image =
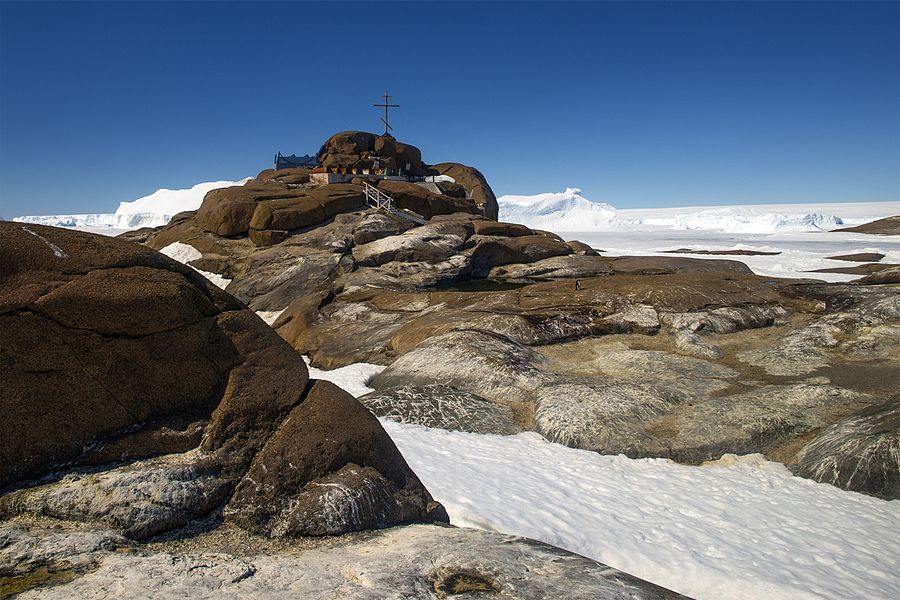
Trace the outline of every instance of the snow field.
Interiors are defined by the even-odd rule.
[[[530,195],[505,195],[498,198],[500,220],[521,223],[533,228],[561,232],[626,229],[633,230],[667,229],[713,231],[743,234],[769,234],[779,232],[804,232],[827,231],[841,227],[861,224],[883,217],[900,214],[900,201],[886,202],[745,205],[626,209],[616,209],[613,205],[584,198],[579,188],[566,188],[565,192]]]
[[[623,456],[607,456],[550,443],[536,433],[502,436],[443,431],[381,419],[383,426],[429,491],[446,507],[454,524],[526,536],[573,551],[697,599],[897,598],[900,594],[900,501],[888,502],[793,476],[783,465],[765,460],[761,455],[729,456],[700,467],[680,465],[664,459],[629,459]],[[365,382],[384,367],[361,363],[330,371],[310,369],[312,377],[330,380],[357,396],[370,391]]]

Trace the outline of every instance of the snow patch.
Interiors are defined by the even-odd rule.
[[[165,255],[192,268],[218,287],[224,290],[232,280],[224,277],[216,273],[204,271],[190,265],[189,262],[202,258],[202,253],[190,245],[179,242],[176,242],[161,249],[159,252]]]
[[[387,367],[384,366],[367,363],[356,363],[332,370],[323,370],[310,366],[310,359],[306,356],[302,356],[308,368],[310,378],[325,380],[333,383],[357,398],[375,390],[366,385],[369,380]]]

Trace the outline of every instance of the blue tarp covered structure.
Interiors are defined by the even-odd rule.
[[[274,168],[276,170],[300,167],[314,167],[318,165],[318,161],[315,156],[305,155],[299,157],[295,155],[285,156],[279,152],[275,155]]]

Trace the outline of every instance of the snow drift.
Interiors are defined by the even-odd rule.
[[[180,212],[198,209],[207,193],[212,190],[246,183],[249,178],[238,181],[220,181],[200,183],[186,189],[160,189],[151,194],[129,202],[121,202],[115,213],[105,213],[15,217],[12,221],[68,228],[78,228],[82,227],[124,230],[146,227],[155,227],[167,224],[174,215]]]

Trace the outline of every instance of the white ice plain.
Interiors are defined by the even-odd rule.
[[[522,535],[568,549],[699,600],[848,598],[889,599],[900,598],[900,500],[885,501],[793,476],[783,465],[765,460],[761,455],[727,456],[702,467],[680,465],[664,459],[632,459],[622,456],[607,456],[550,443],[536,433],[502,436],[447,431],[380,420],[408,463],[436,499],[445,504],[453,524]],[[329,380],[358,397],[369,390],[364,382],[384,367],[361,363],[330,371],[310,369],[312,377]]]
[[[884,263],[900,263],[900,236],[885,236],[829,231],[836,228],[861,224],[891,215],[900,215],[900,201],[877,202],[690,207],[639,209],[617,209],[608,204],[586,199],[578,188],[567,188],[565,192],[539,194],[531,196],[501,196],[498,200],[501,220],[518,222],[586,243],[610,256],[658,254],[680,249],[701,250],[747,250],[779,253],[774,255],[750,256],[700,256],[707,259],[734,258],[746,264],[758,275],[793,278],[811,278],[834,282],[854,280],[860,275],[832,273],[811,273],[816,269],[853,266],[853,263],[828,260],[829,256],[867,252],[877,252],[885,255]],[[698,256],[686,253],[674,256]]]

